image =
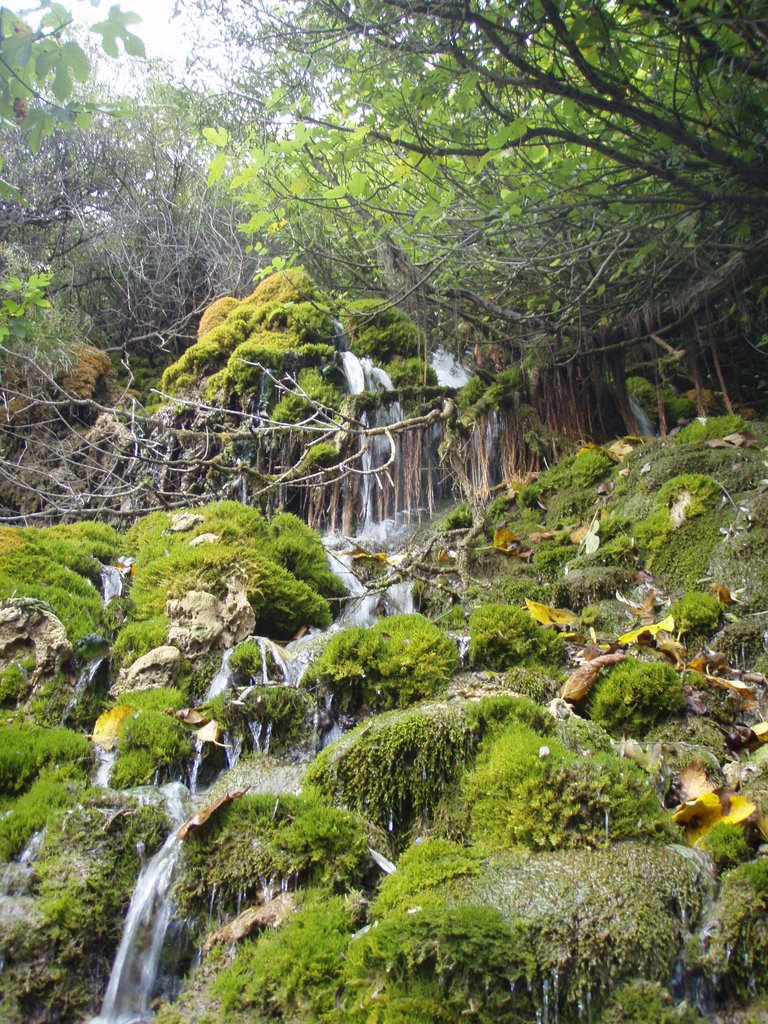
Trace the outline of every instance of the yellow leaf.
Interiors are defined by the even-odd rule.
[[[757,740],[761,744],[768,742],[768,722],[762,722],[751,727],[751,730]]]
[[[686,801],[673,813],[673,819],[676,823],[686,825],[686,838],[691,845],[699,845],[713,827],[721,823],[735,825],[743,823],[757,811],[756,805],[744,797],[723,789],[703,793],[695,799]]]
[[[668,615],[658,623],[642,626],[625,634],[618,639],[618,643],[623,644],[630,644],[637,643],[640,636],[647,633],[651,636],[655,636],[660,631],[671,633],[674,629],[675,624],[672,616]]]
[[[100,715],[95,724],[91,737],[92,741],[107,750],[111,750],[121,730],[123,722],[136,710],[128,705],[123,705],[111,709]]]
[[[683,644],[669,636],[660,630],[656,638],[656,649],[669,658],[672,663],[675,670],[680,671],[685,667],[685,657],[686,651]]]
[[[578,616],[569,611],[555,608],[526,598],[525,601],[527,607],[534,620],[543,625],[566,625],[578,621]]]

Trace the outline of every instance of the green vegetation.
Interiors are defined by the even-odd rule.
[[[489,604],[477,608],[470,617],[469,626],[470,636],[469,659],[474,666],[501,670],[522,663],[526,664],[539,663],[553,667],[559,665],[563,657],[563,644],[557,633],[539,626],[527,611],[507,605]]]
[[[65,728],[42,728],[23,725],[0,726],[0,794],[13,796],[23,792],[31,785],[32,781],[46,769],[58,769],[73,778],[84,778],[92,761],[92,746],[85,737]]]
[[[397,357],[407,359],[417,356],[418,342],[418,331],[415,324],[407,314],[393,306],[383,303],[378,299],[360,299],[349,303],[345,309],[344,325],[349,336],[352,350],[357,356],[374,356],[379,363],[389,363]]]
[[[591,718],[615,736],[628,735],[640,738],[654,725],[680,713],[684,704],[681,677],[668,664],[643,662],[635,658],[627,658],[600,675],[590,693],[588,707]]]
[[[702,845],[720,872],[736,867],[744,861],[749,860],[752,855],[752,850],[746,839],[743,827],[726,823],[720,823],[711,828],[707,834]]]
[[[302,679],[302,685],[316,690],[318,697],[327,693],[333,696],[335,706],[343,711],[354,711],[366,706],[382,710],[406,706],[438,694],[458,667],[458,656],[455,643],[446,637],[439,628],[420,614],[392,616],[381,620],[371,628],[355,627],[333,636]]]
[[[122,726],[118,740],[119,757],[114,766],[111,777],[111,784],[118,789],[151,783],[156,778],[172,777],[181,771],[185,761],[193,755],[193,746],[189,730],[178,720],[156,709],[140,710],[126,719]]]
[[[703,951],[703,963],[707,971],[716,981],[718,995],[745,1001],[756,992],[765,992],[768,981],[762,967],[768,952],[768,933],[765,924],[768,907],[768,860],[760,859],[736,867],[722,875],[720,892],[712,912],[713,927],[708,948]]]
[[[722,610],[722,606],[718,599],[711,594],[694,592],[689,592],[677,601],[673,603],[669,610],[669,614],[673,617],[676,629],[689,638],[708,637],[716,630]]]

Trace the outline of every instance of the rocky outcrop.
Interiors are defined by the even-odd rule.
[[[181,653],[177,647],[169,645],[163,645],[152,650],[138,659],[129,667],[120,671],[117,680],[110,690],[112,697],[128,691],[162,688],[172,686],[176,679],[181,663]]]
[[[73,650],[62,623],[44,603],[30,598],[13,598],[0,604],[0,671],[13,662],[34,654],[35,664],[33,684],[45,676],[55,673],[72,654]]]
[[[233,576],[227,582],[226,596],[220,599],[205,590],[190,590],[184,597],[167,601],[167,612],[170,623],[168,634],[168,642],[178,647],[184,655],[192,659],[216,649],[224,650],[240,642],[253,633],[256,619],[248,599],[244,580]]]

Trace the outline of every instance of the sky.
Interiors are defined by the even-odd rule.
[[[106,17],[111,4],[118,1],[122,10],[135,12],[143,21],[132,27],[133,31],[143,39],[149,57],[165,59],[181,71],[187,58],[194,48],[195,34],[190,30],[187,13],[180,13],[174,17],[175,0],[104,0],[94,3],[89,0],[63,0],[77,22],[88,26]]]

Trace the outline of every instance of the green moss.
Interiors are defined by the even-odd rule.
[[[155,709],[139,711],[125,720],[117,742],[119,756],[114,766],[111,778],[112,785],[118,789],[151,783],[154,777],[172,776],[179,773],[186,759],[193,755],[193,747],[189,730],[173,717]]]
[[[101,559],[110,560],[116,556],[117,536],[112,528],[93,523],[84,523],[43,529],[0,527],[0,599],[26,597],[45,602],[64,625],[69,639],[73,643],[90,633],[103,633],[103,607],[98,586]]]
[[[708,833],[702,845],[719,871],[723,871],[735,867],[752,856],[752,851],[746,839],[743,827],[724,823],[716,824]]]
[[[460,503],[445,516],[440,525],[440,529],[446,532],[457,529],[466,529],[471,527],[473,523],[472,512],[466,503]]]
[[[556,696],[562,681],[553,673],[540,666],[534,666],[516,665],[504,674],[504,688],[528,697],[537,702],[549,701]]]
[[[214,987],[225,1013],[243,1012],[252,1020],[321,1020],[335,1008],[337,990],[344,963],[343,956],[355,927],[353,906],[340,897],[323,897],[310,893],[301,909],[278,932],[267,932],[256,940],[242,945],[232,966],[222,972]]]
[[[599,676],[589,695],[588,707],[591,718],[614,735],[629,735],[641,739],[651,727],[671,716],[679,715],[684,705],[681,676],[669,666],[661,663],[647,663],[634,658],[627,658]]]
[[[63,769],[74,778],[84,778],[92,762],[92,746],[85,737],[65,728],[42,728],[23,725],[0,726],[0,794],[15,795],[23,792],[44,769]]]
[[[19,854],[33,833],[45,827],[51,818],[61,809],[75,804],[82,789],[82,784],[63,781],[54,773],[39,777],[25,793],[16,800],[11,807],[0,819],[0,861],[6,861]]]
[[[318,404],[334,410],[339,410],[342,399],[341,391],[324,378],[320,371],[314,368],[305,368],[298,373],[297,390],[285,393],[272,411],[272,418],[280,422],[291,423],[298,423],[306,419],[311,415]]]
[[[751,995],[768,990],[768,977],[764,969],[768,953],[768,859],[763,858],[744,864],[724,873],[721,879],[721,889],[711,915],[711,923],[706,932],[710,945],[704,952],[704,966],[716,981],[716,992],[722,998],[735,998],[745,1002]]]
[[[669,614],[673,617],[676,629],[690,637],[708,637],[716,630],[722,610],[722,605],[713,595],[699,592],[689,592],[677,601],[673,603],[669,610]]]
[[[148,652],[166,643],[169,623],[166,615],[160,614],[142,621],[127,623],[120,631],[113,646],[112,655],[115,668],[127,667]]]
[[[479,875],[483,864],[482,854],[473,847],[466,847],[442,838],[429,837],[418,844],[411,845],[404,851],[397,864],[397,871],[384,879],[371,909],[372,917],[379,917],[397,908],[407,909],[420,901],[421,895],[437,888],[443,889],[448,883],[454,888],[463,887],[468,879]]]
[[[373,628],[356,627],[334,635],[302,679],[302,685],[333,696],[336,707],[344,711],[356,710],[364,706],[386,709],[405,706],[437,694],[458,667],[458,654],[455,644],[436,626],[419,614],[393,616],[380,620]]]
[[[203,313],[199,323],[197,337],[201,338],[211,330],[225,320],[230,313],[240,305],[240,300],[230,296],[225,296],[215,300],[209,305]]]
[[[187,702],[185,693],[177,687],[162,687],[162,688],[131,691],[125,691],[116,698],[116,706],[129,706],[138,711],[154,711],[179,710],[183,708]]]
[[[311,303],[322,301],[324,296],[309,274],[301,267],[292,267],[277,272],[264,278],[244,301],[250,304],[258,305],[270,302],[295,302],[299,301]]]
[[[569,542],[563,543],[554,541],[546,542],[536,547],[533,557],[533,566],[549,580],[557,580],[562,576],[565,565],[574,560],[577,554],[577,547]]]
[[[291,686],[257,686],[236,703],[228,702],[214,715],[226,730],[241,736],[257,751],[267,749],[272,753],[277,753],[289,747],[311,728],[313,702],[307,694]],[[257,672],[261,672],[260,661]]]
[[[675,1003],[671,996],[661,983],[641,980],[637,980],[620,986],[611,996],[600,1018],[601,1024],[696,1024],[702,1020],[698,1012],[685,1004],[681,1005]]]
[[[419,358],[413,357],[411,358],[397,358],[387,364],[385,369],[393,383],[394,388],[436,386],[438,382],[436,372],[427,364],[425,373],[425,362]]]
[[[346,588],[338,576],[331,571],[328,562],[328,556],[318,535],[296,516],[289,513],[280,513],[273,518],[270,525],[271,544],[270,549],[271,556],[295,577],[308,585],[319,594],[327,599],[342,598],[348,596]]]
[[[517,663],[538,663],[554,666],[560,663],[564,653],[561,639],[554,631],[545,629],[537,624],[527,611],[507,605],[489,604],[476,609],[470,617],[469,626],[470,635],[469,658],[472,666],[501,670]]]
[[[184,872],[176,887],[176,896],[181,912],[194,918],[202,925],[215,899],[217,912],[234,915],[243,902],[254,902],[263,896],[263,888],[279,891],[281,886],[315,886],[327,893],[340,892],[360,884],[370,865],[365,831],[356,815],[333,807],[310,792],[299,797],[267,794],[241,797],[224,806],[202,827],[194,831],[185,842]]]
[[[473,771],[463,780],[461,790],[468,817],[468,831],[473,841],[487,848],[525,847],[534,851],[600,845],[631,838],[666,838],[672,835],[655,794],[641,770],[624,760],[600,752],[590,757],[575,756],[553,738],[545,738],[525,727],[514,723],[484,743]]]
[[[766,653],[764,637],[768,627],[768,612],[763,612],[727,624],[717,637],[717,650],[725,655],[730,665],[743,668],[753,665],[757,659]]]
[[[675,438],[675,443],[681,444],[690,443],[699,443],[712,439],[719,439],[732,433],[744,431],[747,427],[744,421],[739,415],[726,415],[728,416],[715,417],[707,419],[703,422],[696,420],[683,428]]]
[[[14,661],[0,673],[0,707],[15,707],[26,699],[31,685],[29,676],[30,668],[34,668],[34,656],[20,661]],[[25,663],[31,660],[32,664],[28,668]]]
[[[300,464],[302,473],[312,473],[322,469],[330,469],[337,465],[342,459],[342,455],[332,442],[317,442],[308,448]]]
[[[385,713],[358,726],[322,752],[307,770],[306,784],[315,787],[335,803],[357,810],[375,824],[400,836],[410,827],[433,816],[442,797],[472,761],[478,738],[510,718],[534,721],[537,727],[544,726],[545,714],[528,700],[509,696],[463,704],[435,704],[405,711]]]
[[[390,363],[395,357],[412,358],[417,356],[418,340],[418,329],[412,319],[404,312],[377,299],[361,299],[348,304],[343,324],[349,336],[352,351],[359,356],[372,356],[379,364]]]

